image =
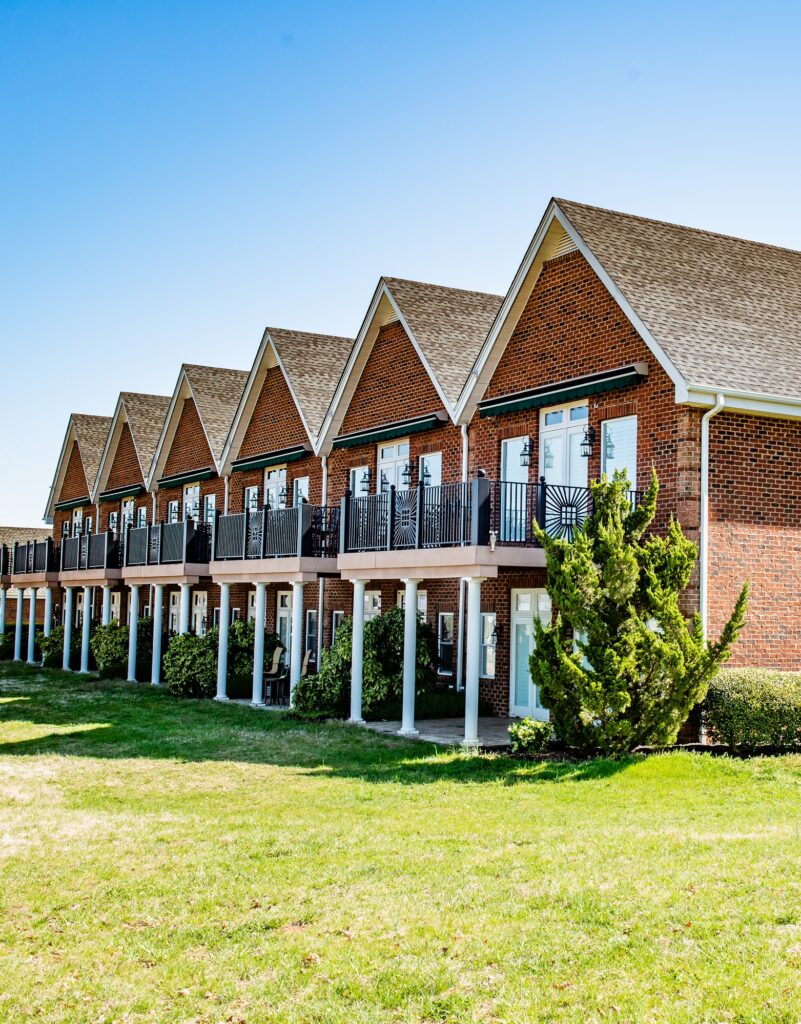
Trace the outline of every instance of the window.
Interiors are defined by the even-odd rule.
[[[259,486],[247,486],[244,490],[243,506],[246,511],[257,511],[259,508]]]
[[[427,618],[427,591],[418,589],[417,596],[417,612],[426,622]],[[397,606],[401,609],[405,609],[405,589],[397,590]]]
[[[631,488],[636,488],[637,416],[629,416],[602,422],[601,453],[601,472],[611,478],[615,471],[626,471]]]
[[[364,597],[364,613],[365,621],[369,621],[381,614],[381,595],[380,591],[366,591]]]
[[[352,467],[349,472],[349,488],[354,496],[359,496],[365,493],[362,486],[364,480],[367,479],[369,482],[369,468],[366,466],[359,466],[357,467]]]
[[[420,457],[419,468],[419,479],[427,486],[441,486],[442,480],[442,456],[440,452],[423,455]]]
[[[179,500],[170,500],[167,505],[167,523],[177,523],[179,520]]]
[[[83,521],[83,511],[80,507],[73,510],[72,517],[72,532],[73,536],[78,536],[82,533]]]
[[[264,499],[267,506],[272,509],[281,509],[286,508],[286,500],[287,496],[286,483],[286,468],[265,469],[264,480]]]
[[[206,494],[203,499],[203,519],[204,523],[210,523],[214,520],[216,508],[216,494]]]
[[[311,652],[310,663],[316,664],[317,643],[318,635],[318,611],[315,609],[307,609],[306,614],[305,643],[305,652]]]
[[[133,524],[134,518],[134,502],[132,498],[127,500],[122,503],[122,519],[124,527]]]
[[[438,673],[446,675],[452,675],[454,670],[453,661],[454,631],[454,612],[440,612],[438,616]]]
[[[482,631],[481,652],[480,673],[482,677],[491,678],[495,676],[495,661],[497,636],[496,631],[496,613],[482,613]]]
[[[136,523],[138,528],[144,528],[147,524],[147,510],[146,506],[142,506],[137,510],[136,519]]]
[[[241,609],[238,607],[236,607],[231,610],[231,623],[238,621],[241,617]]]
[[[65,519],[62,524],[62,536],[69,537],[71,525],[69,520]]]
[[[213,628],[219,627],[220,619],[220,607],[215,607],[212,612],[212,622]]]
[[[337,631],[344,620],[345,616],[345,612],[342,610],[335,610],[332,614],[332,644],[333,644]]]
[[[198,519],[200,510],[200,488],[199,484],[189,484],[184,487],[183,498],[184,496],[184,519]]]
[[[255,621],[255,612],[256,590],[248,591],[247,620],[248,622]]]
[[[404,472],[410,459],[410,446],[408,440],[395,443],[397,444],[378,446],[378,478],[376,492],[386,492],[393,485],[398,489],[405,489],[410,485],[404,482]]]
[[[93,530],[93,517],[88,515],[84,521],[84,531],[86,535],[92,534]]]
[[[108,529],[116,535],[118,528],[118,520],[119,514],[117,511],[109,512],[108,523]]]
[[[307,476],[293,479],[293,506],[297,506],[309,500],[310,484],[310,478]]]

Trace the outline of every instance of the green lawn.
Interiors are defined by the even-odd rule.
[[[475,758],[387,739],[344,726],[306,726],[244,707],[179,701],[149,687],[108,684],[0,669],[0,1020],[18,1022],[370,1022],[798,1021],[801,1017],[801,757],[738,762],[682,753],[617,763],[529,764],[495,756]]]

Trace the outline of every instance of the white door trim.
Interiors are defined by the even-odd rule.
[[[528,705],[519,705],[515,703],[516,647],[516,626],[526,625],[530,639],[529,650],[533,650],[533,620],[535,613],[545,617],[544,602],[540,601],[543,595],[550,610],[550,599],[545,588],[512,588],[510,593],[509,668],[509,712],[511,717],[528,717],[548,721],[550,716],[548,710],[539,705],[536,688],[529,678],[528,685]],[[531,610],[516,611],[517,596],[522,594],[531,594]]]

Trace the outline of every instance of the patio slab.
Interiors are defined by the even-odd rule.
[[[425,742],[434,743],[450,747],[459,746],[464,738],[464,718],[449,718],[448,719],[420,720],[415,723],[419,733],[414,739]],[[508,726],[516,719],[495,717],[480,717],[478,725],[479,747],[486,749],[495,749],[509,746]],[[376,732],[388,735],[397,735],[401,725],[401,721],[384,722],[366,722],[365,727]]]

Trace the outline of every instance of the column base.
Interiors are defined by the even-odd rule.
[[[226,696],[222,696],[216,695],[213,699],[217,702],[230,702],[230,698]]]
[[[157,688],[160,688],[164,685],[160,682],[150,681],[150,685]]]
[[[351,718],[346,719],[346,724],[355,725],[364,725],[366,721],[362,718]]]
[[[463,739],[460,744],[460,746],[463,750],[473,752],[478,752],[481,744],[479,739],[471,740]]]
[[[404,737],[413,738],[419,736],[419,731],[415,728],[410,729],[399,729],[397,735]]]
[[[263,702],[258,702],[250,701],[249,706],[255,709],[263,709],[267,707],[266,702],[262,701]],[[225,698],[226,700],[229,698]]]

